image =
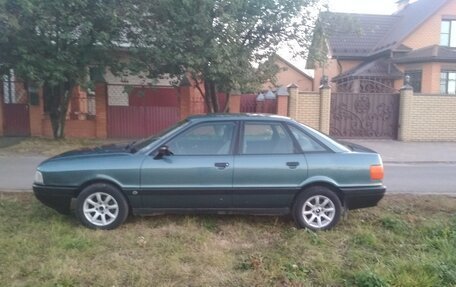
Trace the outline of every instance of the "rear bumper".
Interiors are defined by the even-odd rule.
[[[376,206],[381,199],[383,198],[386,191],[386,186],[377,186],[375,187],[369,187],[347,188],[341,188],[342,193],[343,191],[345,205],[347,209],[356,209],[369,207]]]
[[[45,205],[54,209],[59,212],[67,215],[70,211],[71,200],[75,193],[76,189],[74,188],[53,186],[49,186],[33,185],[33,189],[35,197],[41,202]]]

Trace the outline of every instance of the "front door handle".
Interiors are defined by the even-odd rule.
[[[216,163],[213,165],[219,169],[224,169],[228,167],[229,165],[229,163],[225,162],[221,162],[223,163]]]
[[[299,162],[287,162],[286,165],[292,169],[294,169],[298,167],[299,166]]]

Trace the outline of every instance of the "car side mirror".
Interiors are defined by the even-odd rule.
[[[164,145],[162,146],[160,146],[156,155],[154,158],[155,159],[160,159],[164,157],[165,156],[169,156],[174,154],[169,150],[168,146]]]

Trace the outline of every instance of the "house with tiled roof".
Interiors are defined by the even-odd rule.
[[[456,94],[456,0],[419,0],[414,2],[404,1],[405,5],[392,15],[347,14],[326,12],[322,14],[322,20],[326,25],[326,40],[322,42],[327,50],[328,59],[325,64],[318,65],[316,61],[308,61],[308,68],[315,68],[315,81],[319,82],[323,74],[327,75],[331,80],[335,91],[346,91],[377,92],[386,90],[399,89],[403,83],[402,77],[406,74],[411,75],[411,83],[414,88],[415,92],[430,93]]]
[[[330,125],[330,134],[337,137],[387,138],[411,141],[456,141],[456,61],[456,0],[417,0],[413,1],[401,0],[395,13],[391,15],[379,15],[323,12],[318,19],[307,63],[306,69],[314,69],[314,90],[318,90],[321,84],[331,89]]]
[[[279,69],[275,77],[274,83],[268,82],[263,84],[263,90],[273,89],[276,87],[287,86],[293,84],[297,86],[300,90],[307,91],[311,91],[313,88],[313,77],[309,75],[295,64],[292,63],[288,60],[281,56],[277,54],[275,58],[275,63]]]

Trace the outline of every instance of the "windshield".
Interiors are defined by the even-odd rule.
[[[163,130],[156,134],[152,135],[153,136],[138,141],[131,144],[127,146],[129,150],[133,153],[138,151],[142,149],[158,139],[167,134],[173,130],[187,123],[189,121],[185,120],[182,120],[171,126]]]

